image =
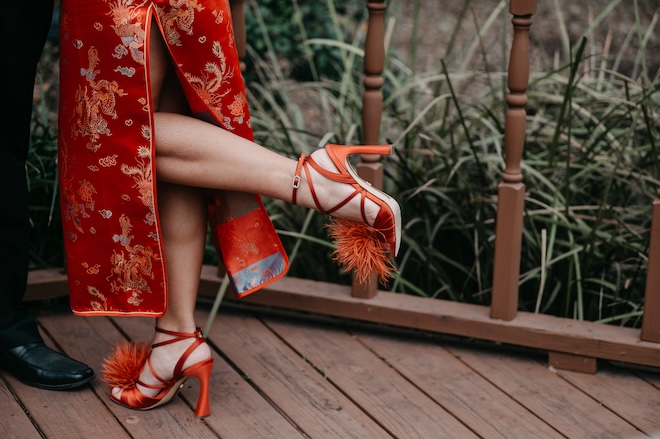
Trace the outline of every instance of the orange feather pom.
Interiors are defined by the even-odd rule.
[[[389,251],[389,245],[385,243],[379,230],[365,224],[333,218],[326,226],[329,230],[329,235],[336,245],[332,258],[341,266],[347,270],[353,272],[357,281],[362,284],[366,283],[371,272],[374,271],[378,274],[381,284],[385,285],[389,279],[393,278],[392,272],[397,272],[388,255]]]
[[[137,343],[132,341],[117,344],[110,356],[105,359],[102,365],[102,379],[112,387],[128,388],[135,385],[150,353],[150,347],[145,343]]]

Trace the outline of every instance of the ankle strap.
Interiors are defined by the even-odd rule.
[[[299,156],[292,183],[293,190],[292,195],[292,204],[296,205],[297,195],[297,190],[300,185],[301,178],[300,174],[305,160],[305,155],[304,153]]]
[[[196,338],[203,339],[201,328],[197,327],[195,332],[191,333],[172,331],[166,330],[155,326],[155,331],[161,333],[177,337],[175,338],[158,343],[152,345],[152,348],[170,344],[190,338]]]
[[[178,379],[182,372],[184,363],[192,352],[200,345],[206,341],[204,338],[200,327],[196,327],[196,331],[192,333],[181,332],[165,330],[156,326],[154,331],[165,334],[175,336],[175,338],[151,345],[152,349],[187,339],[194,338],[196,339],[186,350],[180,358],[175,366],[173,379]],[[150,362],[150,357],[147,358],[147,363],[153,376],[165,385],[161,386],[152,386],[139,382],[140,384],[153,389],[165,388],[172,382],[163,379],[156,374]]]

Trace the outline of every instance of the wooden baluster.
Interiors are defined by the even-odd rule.
[[[648,263],[644,305],[644,311],[641,335],[641,340],[656,342],[660,342],[660,269],[658,268],[660,265],[660,189],[657,193],[658,196],[653,203]]]
[[[508,86],[510,93],[507,97],[507,107],[505,125],[505,146],[506,162],[498,192],[495,253],[491,311],[491,318],[511,320],[516,316],[518,305],[518,283],[520,268],[523,214],[525,190],[520,167],[526,132],[526,112],[524,108],[528,101],[526,94],[529,78],[529,31],[532,21],[531,17],[537,10],[537,0],[511,0],[509,10],[513,17],[514,34],[510,55],[508,73]]]
[[[382,76],[385,57],[384,34],[384,14],[386,6],[385,1],[371,1],[366,3],[369,13],[368,27],[364,52],[364,70],[365,74],[364,83],[365,89],[362,104],[363,144],[379,144],[383,99],[381,89],[384,83]],[[377,188],[383,188],[383,165],[379,161],[380,155],[375,155],[366,154],[361,156],[361,160],[357,168],[358,174]],[[352,295],[356,297],[370,298],[376,295],[378,283],[377,275],[372,273],[366,284],[360,284],[354,281],[352,287]]]
[[[244,72],[246,67],[244,61],[246,53],[246,36],[245,15],[244,0],[230,0],[230,6],[237,50],[240,61],[241,60],[240,64],[241,72]]]

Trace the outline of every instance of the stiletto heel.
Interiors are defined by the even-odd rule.
[[[149,347],[143,343],[124,343],[117,346],[111,356],[105,359],[102,368],[103,379],[111,388],[118,387],[122,389],[121,397],[117,398],[111,392],[110,397],[114,402],[129,408],[139,410],[148,410],[161,406],[168,402],[180,391],[186,380],[192,376],[196,377],[200,383],[200,391],[195,413],[199,417],[205,417],[210,414],[209,393],[210,377],[214,358],[209,358],[183,369],[183,365],[194,350],[206,341],[198,327],[195,333],[186,333],[165,330],[157,327],[155,331],[174,336],[175,338],[151,345],[151,349],[192,338],[196,338],[179,359],[174,369],[173,377],[167,381],[156,374],[149,359],[150,355]],[[149,367],[151,374],[163,384],[157,385],[151,385],[143,383],[138,379],[145,366]],[[145,395],[138,389],[137,383],[147,388],[160,390],[156,396],[152,397]]]
[[[391,197],[358,176],[350,164],[348,157],[353,154],[366,154],[389,155],[393,154],[393,145],[355,145],[349,146],[329,144],[324,147],[326,153],[338,171],[333,173],[322,167],[310,156],[300,155],[293,179],[292,203],[296,205],[298,189],[301,181],[301,171],[305,170],[308,185],[317,210],[325,214],[331,215],[344,206],[355,197],[360,195],[360,207],[363,224],[341,219],[333,219],[329,225],[331,236],[338,246],[333,254],[335,260],[347,269],[354,272],[358,281],[364,284],[373,270],[379,274],[382,283],[386,282],[395,268],[387,256],[388,252],[395,257],[398,252],[401,240],[401,212],[399,204]],[[323,208],[314,189],[311,175],[309,171],[310,166],[324,177],[332,181],[352,185],[354,192],[329,210]],[[366,217],[365,202],[368,199],[380,207],[375,220],[370,224]]]

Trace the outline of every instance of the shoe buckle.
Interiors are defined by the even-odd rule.
[[[301,173],[302,167],[305,163],[305,153],[301,154],[298,160],[294,174],[292,185],[293,189],[298,189],[300,185],[301,179],[300,175]],[[294,205],[295,203],[295,196],[294,194],[293,203]],[[295,190],[294,193],[295,195]]]

